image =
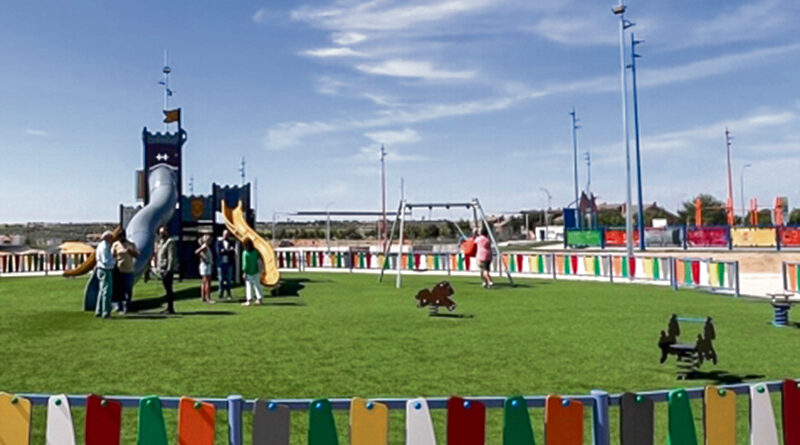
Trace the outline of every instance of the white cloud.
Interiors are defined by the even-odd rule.
[[[331,48],[322,48],[303,51],[301,54],[308,56],[321,58],[344,57],[364,57],[365,54],[354,50],[348,47],[333,47]]]
[[[786,125],[800,120],[800,115],[793,111],[767,111],[740,118],[722,120],[714,123],[650,135],[645,135],[642,141],[642,150],[649,153],[658,151],[683,152],[696,150],[707,147],[709,143],[716,143],[722,151],[724,132],[726,127],[730,130],[735,139],[739,136],[752,136],[765,128]],[[783,141],[774,143],[766,142],[755,145],[746,145],[739,147],[735,141],[734,148],[754,153],[759,152],[763,155],[769,153],[778,154],[800,147],[800,142]],[[621,142],[616,142],[605,146],[593,148],[592,152],[603,153],[620,153]],[[592,162],[599,164],[618,164],[623,161],[621,154],[617,156],[607,156]]]
[[[300,144],[302,139],[307,136],[356,129],[364,129],[416,123],[450,117],[470,115],[490,112],[505,109],[527,98],[527,96],[517,96],[513,97],[502,97],[446,104],[442,103],[431,103],[398,109],[383,110],[370,118],[345,121],[325,122],[287,122],[279,124],[268,131],[265,144],[270,149],[285,149]]]
[[[365,34],[360,33],[356,32],[337,32],[332,35],[332,40],[335,44],[343,46],[353,45],[362,42],[368,38]]]
[[[677,66],[638,70],[639,74],[640,85],[644,87],[661,85],[691,80],[729,72],[738,69],[754,65],[758,62],[788,54],[800,50],[800,43],[780,46],[762,48],[750,51],[725,55]]]
[[[602,21],[592,17],[578,17],[573,13],[567,14],[551,15],[541,19],[531,28],[536,34],[548,40],[558,43],[573,45],[611,45],[618,44],[619,40],[618,34],[613,33],[613,29],[606,20]]]
[[[522,102],[556,94],[579,93],[600,93],[618,91],[619,79],[615,74],[586,79],[550,84],[538,89],[517,86],[502,95],[481,99],[450,103],[426,103],[413,105],[399,104],[381,96],[361,92],[360,97],[367,98],[379,105],[390,107],[375,114],[371,117],[333,122],[295,122],[283,123],[268,131],[267,145],[283,148],[298,144],[304,136],[355,129],[364,129],[413,124],[446,118],[494,112],[507,109]],[[764,59],[800,50],[800,44],[760,49],[703,60],[673,67],[643,69],[639,70],[639,84],[643,87],[652,87],[688,81],[693,79],[712,76],[749,66]],[[767,124],[772,119],[786,119],[794,113],[782,114],[776,117],[769,114],[727,123],[732,127],[746,128],[750,125]],[[681,134],[665,134],[659,139],[651,139],[648,143],[666,148],[680,143]],[[397,73],[412,74],[412,69],[405,67],[395,67]],[[719,133],[719,126],[714,132]]]
[[[361,64],[356,66],[357,69],[365,73],[398,77],[417,78],[431,80],[462,80],[474,77],[475,71],[453,71],[441,70],[434,68],[430,62],[398,59],[394,59],[375,64]]]
[[[776,142],[761,143],[753,145],[747,145],[746,148],[750,151],[762,154],[766,153],[773,154],[796,154],[800,152],[800,138],[795,137],[791,140],[788,140]]]
[[[335,96],[340,94],[343,89],[350,87],[350,84],[340,79],[327,76],[321,76],[315,79],[315,90],[319,93],[324,95]]]
[[[701,142],[712,140],[722,140],[724,130],[727,126],[735,134],[741,134],[757,130],[766,127],[783,125],[797,120],[798,116],[795,112],[786,111],[784,112],[769,112],[756,114],[742,118],[722,121],[707,125],[695,127],[688,129],[663,133],[646,138],[643,145],[648,150],[676,150],[690,148]]]
[[[389,107],[397,107],[403,105],[392,97],[379,94],[371,93],[362,93],[361,97],[366,99],[372,102],[377,105]]]
[[[301,140],[307,136],[331,132],[336,130],[335,126],[331,124],[322,122],[293,122],[279,124],[274,128],[269,130],[265,139],[265,144],[266,148],[273,150],[285,149],[300,144]]]
[[[416,143],[420,141],[421,139],[420,135],[414,130],[410,128],[406,128],[398,131],[381,131],[365,133],[364,136],[380,144],[385,144],[389,146],[400,144]]]
[[[365,2],[357,3],[340,1],[329,7],[317,8],[303,7],[290,13],[293,19],[310,23],[323,28],[341,30],[399,30],[426,23],[439,22],[460,15],[480,10],[502,2],[498,0],[419,0],[410,4],[396,7],[384,7],[389,3],[384,0],[373,0]]]
[[[683,44],[689,46],[715,44],[755,40],[767,36],[785,25],[794,26],[790,12],[797,6],[784,0],[765,0],[755,1],[751,0],[733,10],[724,11],[712,19],[693,24]]]
[[[265,8],[260,8],[255,12],[251,18],[255,23],[261,24],[265,23],[272,17],[273,13],[269,9]]]
[[[357,154],[347,160],[349,162],[361,162],[368,163],[380,160],[380,146],[366,146],[360,148]],[[427,161],[430,159],[425,156],[413,154],[406,154],[396,149],[387,148],[387,158],[394,162],[422,162]]]
[[[637,65],[638,86],[642,88],[655,87],[689,81],[723,74],[756,65],[770,59],[786,55],[795,52],[800,52],[800,43],[787,45],[762,48],[744,52],[728,54],[679,65],[649,68],[643,68]],[[532,98],[545,95],[584,92],[593,92],[597,93],[619,91],[619,74],[599,76],[587,79],[549,84],[540,90],[529,90]]]
[[[26,134],[33,136],[43,137],[48,136],[47,132],[43,130],[29,128],[25,130]]]

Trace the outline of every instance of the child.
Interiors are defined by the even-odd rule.
[[[213,255],[211,248],[211,238],[208,234],[204,234],[200,241],[200,247],[194,252],[199,258],[199,272],[202,280],[201,289],[201,302],[212,304],[215,302],[211,299],[211,282]]]
[[[484,227],[480,230],[480,235],[474,240],[477,247],[476,258],[478,260],[481,273],[481,277],[483,282],[482,285],[485,288],[489,288],[493,287],[493,284],[490,273],[491,263],[492,257],[491,242],[487,235],[488,235],[488,230]]]
[[[250,306],[252,299],[254,291],[256,295],[257,304],[262,304],[263,294],[261,287],[259,272],[260,272],[259,261],[259,253],[255,250],[251,238],[246,238],[243,243],[244,250],[242,254],[242,264],[243,276],[246,286],[246,301],[241,305]]]

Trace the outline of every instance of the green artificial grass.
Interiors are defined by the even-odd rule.
[[[81,310],[85,279],[43,278],[0,278],[0,390],[8,392],[219,397],[240,393],[246,398],[389,397],[584,394],[595,388],[613,393],[745,381],[761,381],[800,376],[800,332],[795,328],[772,328],[770,304],[663,287],[573,281],[519,280],[513,289],[499,280],[496,289],[483,290],[476,277],[450,277],[461,318],[432,317],[414,304],[416,291],[443,278],[431,276],[406,276],[403,289],[395,289],[393,276],[380,285],[375,275],[306,273],[284,275],[290,287],[301,287],[298,297],[268,298],[264,306],[243,307],[236,303],[201,304],[198,281],[177,283],[179,316],[162,318],[154,308],[140,315],[101,320]],[[675,358],[659,366],[658,337],[672,313],[695,317],[714,316],[720,365],[704,364],[707,379],[679,382],[675,378]],[[135,299],[155,308],[161,293],[160,283],[137,283]],[[488,409],[487,444],[501,444],[502,409]],[[392,444],[404,444],[404,412],[392,410],[390,429]],[[293,412],[293,445],[306,443],[306,412]],[[125,409],[123,443],[135,442],[136,410]],[[747,398],[739,396],[739,443],[747,443]],[[33,443],[44,443],[45,408],[35,409]],[[666,406],[657,403],[657,443],[665,443]],[[531,409],[537,443],[543,443],[543,409]],[[445,411],[433,410],[439,442],[445,444]],[[226,413],[218,412],[217,443],[227,443]],[[347,413],[336,413],[341,444],[347,444]],[[692,341],[703,325],[685,324],[682,340]],[[164,410],[173,443],[175,431],[176,410]],[[76,430],[82,438],[83,410],[73,408]],[[590,410],[587,406],[585,443],[591,443]],[[245,443],[250,443],[249,414],[245,418]],[[701,403],[694,402],[696,420],[702,420]],[[618,410],[612,409],[612,425],[616,436]],[[233,292],[243,297],[242,287]]]

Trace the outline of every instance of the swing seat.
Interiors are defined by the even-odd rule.
[[[466,255],[470,257],[475,257],[477,250],[477,246],[474,239],[466,239],[460,244],[460,248],[462,252]]]

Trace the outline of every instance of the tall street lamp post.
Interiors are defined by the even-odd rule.
[[[631,64],[629,65],[632,75],[632,85],[634,113],[635,146],[636,154],[636,168],[637,182],[638,204],[637,223],[640,239],[640,250],[645,251],[646,247],[645,238],[643,197],[642,188],[641,163],[640,154],[640,143],[638,109],[637,79],[636,68],[636,59],[642,57],[636,51],[636,46],[644,42],[641,40],[636,40],[634,34],[631,32]]]
[[[627,93],[625,45],[625,30],[635,25],[624,17],[626,8],[620,0],[617,6],[611,8],[614,14],[619,16],[620,22],[619,32],[620,42],[621,91],[622,107],[622,120],[623,142],[626,158],[626,251],[628,257],[633,257],[633,252],[632,206],[631,191],[631,173],[630,144],[627,124],[628,120],[627,105]]]

